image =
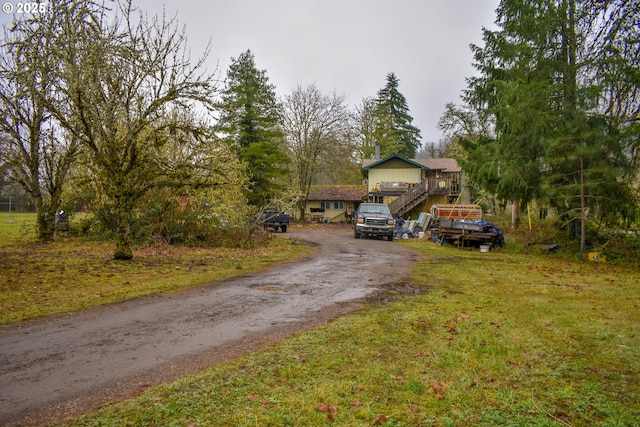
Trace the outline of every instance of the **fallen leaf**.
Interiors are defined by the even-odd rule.
[[[384,415],[381,414],[376,417],[372,423],[372,425],[381,425],[387,422],[388,420],[388,418]]]
[[[324,403],[326,404],[319,404],[316,409],[321,412],[328,412],[332,414],[336,414],[339,410],[340,409],[336,406],[329,404]]]
[[[446,388],[450,386],[453,382],[448,382],[442,381],[438,383],[430,384],[430,386],[432,389],[436,398],[442,401],[445,397]]]

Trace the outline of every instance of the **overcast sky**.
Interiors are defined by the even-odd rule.
[[[202,52],[209,40],[213,43],[207,67],[212,71],[218,67],[221,79],[225,77],[230,61],[249,49],[253,52],[257,68],[265,70],[278,95],[284,97],[296,86],[314,84],[325,93],[335,92],[346,97],[350,107],[359,104],[364,97],[373,97],[385,85],[387,73],[394,72],[399,80],[399,91],[406,97],[414,125],[421,130],[423,142],[438,141],[442,136],[437,124],[447,102],[459,103],[462,90],[466,87],[465,78],[474,75],[470,43],[482,45],[482,27],[494,28],[495,11],[500,0],[197,0],[134,0],[134,4],[151,14],[162,13],[163,5],[169,15],[177,14],[180,24],[185,24],[190,48],[194,54]],[[9,16],[3,13],[2,22],[7,23]],[[19,0],[1,0],[15,5]]]

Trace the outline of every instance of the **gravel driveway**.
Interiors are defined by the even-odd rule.
[[[380,240],[354,239],[350,227],[330,225],[316,229],[292,229],[285,235],[317,244],[317,250],[309,258],[281,265],[262,272],[204,285],[176,295],[155,296],[79,312],[0,327],[0,425],[30,425],[62,420],[99,407],[109,402],[137,395],[150,386],[169,381],[278,341],[300,331],[311,328],[359,307],[362,301],[407,277],[418,255],[399,244]]]

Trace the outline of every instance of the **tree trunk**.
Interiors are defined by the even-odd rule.
[[[520,214],[520,201],[513,201],[512,208],[512,217],[511,221],[512,225],[515,229],[519,224]]]
[[[37,215],[36,223],[37,233],[37,240],[45,242],[52,241],[54,233],[54,216],[50,216],[47,211],[43,210],[38,210]]]
[[[56,215],[61,205],[52,203],[45,211],[45,215],[47,219],[47,232],[52,240],[54,236],[56,231]]]
[[[39,241],[48,242],[53,240],[55,224],[55,210],[51,214],[51,207],[45,208],[42,197],[37,197],[35,201],[37,215],[36,220],[36,228],[37,238]]]
[[[117,212],[117,220],[115,242],[114,260],[130,260],[133,258],[133,254],[131,246],[130,231],[130,212],[125,209],[121,206],[116,206]]]
[[[582,155],[580,158],[580,189],[581,211],[581,224],[580,245],[579,256],[581,259],[583,258],[586,246],[586,204],[585,193],[584,170],[584,158]]]

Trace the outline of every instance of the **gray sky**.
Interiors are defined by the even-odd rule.
[[[482,44],[482,27],[494,28],[495,11],[500,0],[209,0],[134,0],[134,4],[151,14],[162,13],[163,4],[168,15],[177,14],[179,22],[186,26],[189,45],[193,54],[200,54],[209,40],[213,43],[207,66],[211,72],[217,67],[223,79],[231,59],[250,49],[254,54],[257,67],[265,70],[278,95],[285,96],[298,84],[305,86],[313,83],[325,93],[335,92],[346,97],[350,106],[359,105],[363,97],[373,97],[385,85],[388,72],[394,72],[400,81],[399,90],[406,97],[415,126],[421,130],[423,142],[439,140],[442,136],[437,124],[447,102],[459,103],[461,92],[466,87],[465,78],[474,75],[469,44]],[[3,4],[8,2],[16,5],[20,0],[0,0]],[[9,21],[9,15],[2,13],[2,23]]]

